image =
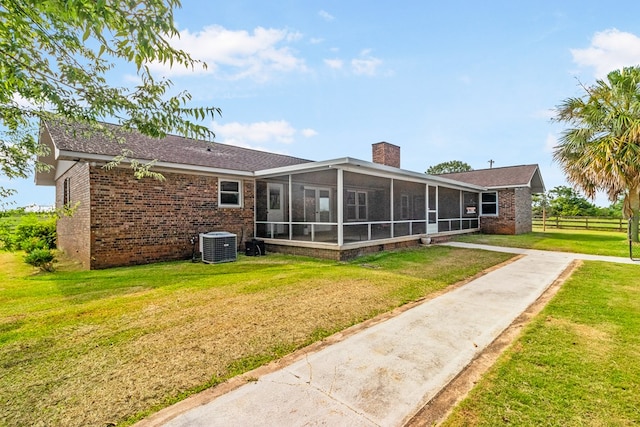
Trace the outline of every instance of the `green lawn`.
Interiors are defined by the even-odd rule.
[[[51,274],[36,274],[33,268],[23,263],[20,254],[0,252],[0,426],[45,425],[73,426],[127,424],[198,391],[284,355],[329,335],[411,301],[430,295],[509,258],[508,254],[440,247],[429,247],[392,253],[380,253],[348,263],[341,263],[273,254],[257,258],[240,257],[237,262],[213,265],[187,262],[178,262],[96,271],[61,271]]]
[[[522,335],[481,380],[443,425],[448,426],[490,426],[503,425],[526,426],[630,426],[640,424],[640,310],[640,266],[587,262],[566,282],[552,301],[526,328]]]
[[[629,257],[629,246],[626,233],[601,231],[573,230],[562,230],[548,229],[544,232],[540,229],[534,229],[534,232],[520,235],[491,235],[479,234],[458,236],[454,240],[464,242],[523,248],[602,255],[625,257]]]

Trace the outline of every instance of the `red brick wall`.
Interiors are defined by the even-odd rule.
[[[520,234],[532,231],[531,192],[529,188],[522,187],[502,190],[498,190],[498,217],[486,216],[481,216],[481,232],[488,234]]]
[[[514,189],[498,190],[498,216],[482,216],[480,220],[481,230],[482,233],[491,234],[507,234],[509,235],[516,234],[516,194]]]
[[[301,247],[275,244],[270,243],[266,245],[266,250],[267,254],[271,252],[310,257],[340,261],[347,261],[363,255],[384,251],[390,251],[399,249],[417,247],[421,241],[417,238],[400,242],[390,243],[380,243],[354,249],[337,250],[318,248]]]
[[[524,187],[515,189],[516,207],[516,218],[515,233],[520,234],[527,233],[532,231],[532,196],[531,189]]]
[[[400,168],[400,147],[386,142],[380,142],[378,143],[372,144],[372,162],[380,164]]]
[[[171,173],[164,173],[165,181],[159,181],[151,178],[135,179],[129,169],[119,168],[109,171],[97,167],[90,167],[87,182],[91,181],[90,196],[82,203],[90,206],[90,230],[91,252],[87,263],[89,268],[95,269],[190,258],[194,247],[190,243],[190,238],[203,232],[216,231],[226,231],[236,234],[239,244],[253,235],[254,182],[250,179],[243,181],[243,208],[218,208],[218,177]],[[75,231],[75,226],[86,220],[87,215],[84,210],[82,216],[74,217],[63,227],[59,227],[59,240],[63,242],[77,240],[84,236],[89,240],[87,227]],[[61,248],[74,257],[70,244]]]
[[[56,205],[59,209],[63,207],[64,187],[64,181],[69,177],[70,189],[70,206],[77,206],[72,216],[63,216],[57,222],[57,247],[68,255],[81,262],[84,268],[90,268],[91,263],[90,240],[90,204],[89,181],[89,165],[85,163],[77,163],[56,181]]]

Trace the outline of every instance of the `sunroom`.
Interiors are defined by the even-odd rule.
[[[406,242],[418,242],[421,237],[436,236],[455,233],[479,231],[479,210],[481,187],[351,158],[342,158],[334,160],[310,163],[256,172],[255,217],[255,235],[271,246],[291,246],[341,251],[377,245],[388,245]]]

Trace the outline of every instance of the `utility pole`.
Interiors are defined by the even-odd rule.
[[[490,169],[491,169],[493,165],[495,162],[495,161],[491,159],[491,160],[488,161],[489,165],[490,165]]]

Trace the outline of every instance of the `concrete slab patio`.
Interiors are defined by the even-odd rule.
[[[438,297],[427,301],[396,316],[313,353],[291,364],[208,401],[197,395],[140,422],[140,426],[281,426],[337,425],[346,426],[402,426],[450,382],[548,288],[575,259],[585,259],[576,254],[489,247],[478,245],[451,243],[455,246],[472,247],[523,254],[521,258]],[[608,260],[626,262],[617,258]]]

